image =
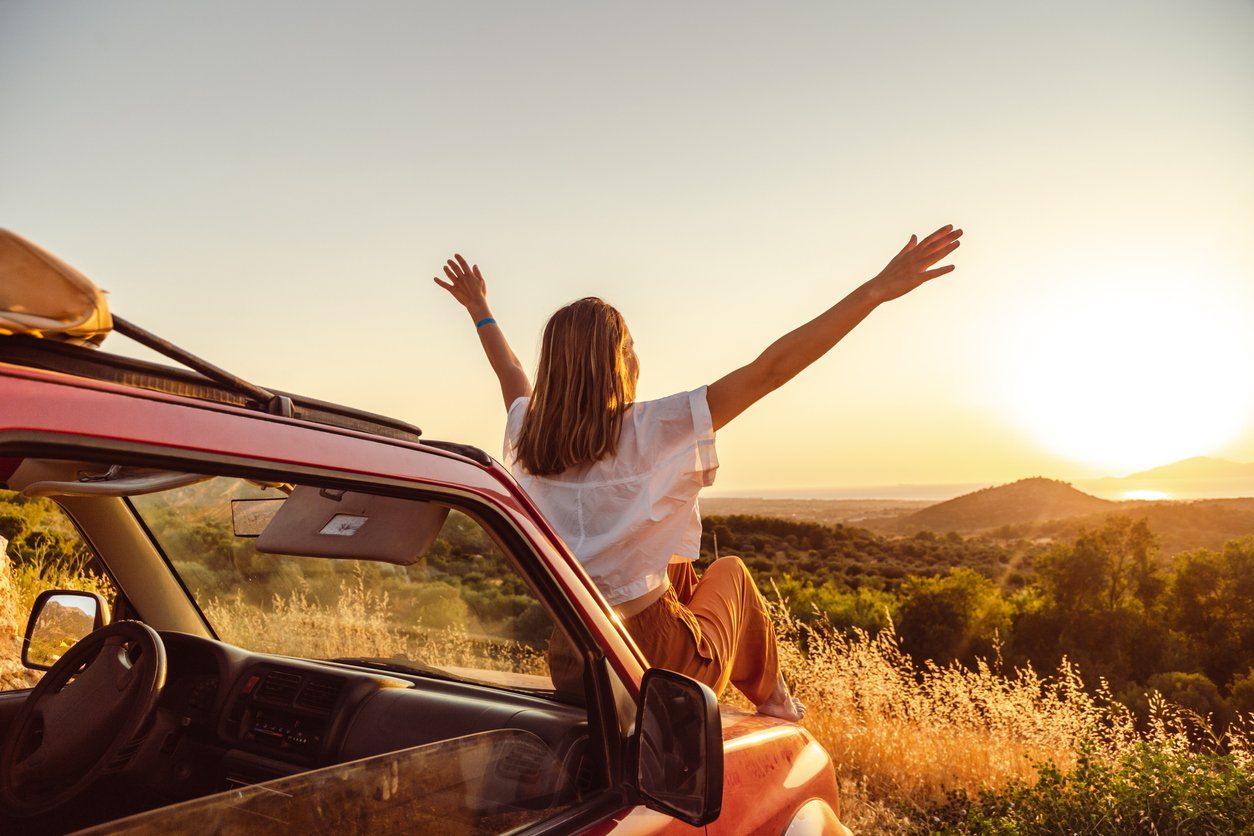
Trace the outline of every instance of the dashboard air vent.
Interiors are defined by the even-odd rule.
[[[521,783],[531,784],[538,781],[552,762],[552,756],[548,751],[537,746],[512,745],[498,756],[496,763],[496,774],[501,777],[510,778]]]
[[[256,698],[269,702],[290,705],[300,688],[302,677],[298,674],[277,670],[267,672],[256,692]]]
[[[334,708],[344,685],[344,680],[339,678],[323,677],[309,678],[297,697],[295,704],[299,707],[323,713],[330,713]]]

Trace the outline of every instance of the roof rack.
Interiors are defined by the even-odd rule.
[[[5,229],[0,232],[0,361],[256,410],[271,414],[417,443],[449,451],[490,467],[492,459],[480,449],[458,443],[421,440],[422,430],[411,424],[376,414],[257,386],[116,315],[111,315],[105,293],[86,276],[46,250]],[[185,366],[185,370],[123,357],[95,349],[113,330]]]
[[[58,372],[165,393],[230,405],[410,442],[420,442],[422,431],[409,423],[372,413],[289,393],[269,390],[247,382],[114,315],[114,330],[187,366],[191,371],[125,357],[96,349],[22,335],[0,336],[0,362]],[[458,449],[464,446],[448,444],[448,449],[470,455]],[[445,448],[445,443],[427,441],[426,445]],[[485,459],[487,455],[470,447]]]
[[[204,376],[228,388],[237,390],[251,398],[267,412],[286,417],[294,417],[291,397],[274,393],[250,383],[198,357],[120,317],[112,315],[113,330],[159,353],[176,360]]]

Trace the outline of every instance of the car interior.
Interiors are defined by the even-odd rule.
[[[601,742],[592,726],[581,657],[505,540],[463,503],[324,485],[33,457],[9,460],[0,471],[0,498],[20,516],[42,514],[44,552],[30,546],[31,532],[8,549],[10,595],[33,600],[20,654],[31,687],[0,692],[0,828],[5,832],[65,832],[162,807],[162,816],[250,815],[295,826],[351,772],[393,790],[352,794],[363,804],[406,803],[411,822],[416,803],[436,821],[516,826],[579,804],[607,785]],[[399,756],[416,778],[405,788],[394,786]],[[68,557],[45,546],[60,537],[80,551]],[[234,789],[229,802],[193,805]],[[27,578],[46,578],[37,591]]]

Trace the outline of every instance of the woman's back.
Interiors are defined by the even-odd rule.
[[[623,624],[651,664],[694,677],[720,693],[731,682],[766,714],[797,721],[805,710],[791,695],[779,669],[774,630],[764,601],[745,564],[733,556],[717,561],[698,579],[690,562],[699,555],[701,529],[696,497],[702,487],[711,484],[718,466],[713,433],[823,356],[876,307],[954,269],[933,266],[956,248],[962,232],[946,225],[921,241],[914,235],[883,270],[827,310],[772,343],[755,360],[698,389],[649,402],[634,403],[640,365],[623,315],[599,298],[586,297],[557,310],[545,326],[534,388],[491,313],[483,274],[459,254],[443,268],[448,281],[434,280],[466,307],[498,379],[508,414],[504,458],[517,478],[619,613]]]
[[[551,477],[531,474],[517,462],[516,447],[530,399],[516,398],[509,408],[505,439],[505,460],[512,472],[600,587],[610,603],[616,605],[651,592],[665,583],[667,568],[673,557],[691,560],[699,556],[701,528],[697,500],[699,489],[712,484],[718,464],[706,387],[628,406],[624,413],[616,452],[601,460],[573,467]]]

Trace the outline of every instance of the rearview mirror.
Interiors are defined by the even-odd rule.
[[[717,819],[721,811],[723,788],[723,754],[720,710],[716,696],[709,687],[689,677],[660,668],[646,670],[642,681],[635,733],[632,748],[637,789],[646,807],[675,817],[700,828]]]
[[[254,538],[259,537],[286,501],[286,497],[279,498],[235,499],[231,501],[233,532],[236,537]]]
[[[95,593],[64,590],[46,590],[37,597],[27,624],[22,647],[22,662],[26,667],[38,670],[49,670],[61,656],[83,638],[106,624],[109,619],[109,608],[104,598]]]

